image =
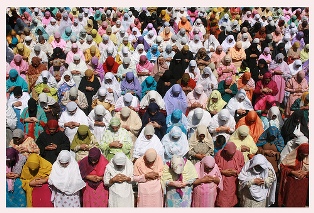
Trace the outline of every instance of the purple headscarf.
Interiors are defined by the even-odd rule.
[[[171,115],[172,113],[175,109],[179,109],[185,114],[187,107],[187,100],[186,96],[184,92],[179,84],[174,84],[166,93],[164,97],[164,99],[166,107],[167,115]],[[179,94],[178,96],[173,95],[176,93],[180,93]]]
[[[150,46],[146,41],[143,36],[139,36],[137,40],[134,45],[134,48],[135,50],[138,44],[143,44],[144,46],[144,50],[147,52],[150,48]]]
[[[93,69],[99,73],[100,74],[98,74],[101,80],[101,82],[103,81],[104,77],[104,72],[102,64],[100,64],[98,60],[99,60],[95,55],[93,58],[92,56],[91,63],[93,65],[97,67],[95,69]]]
[[[15,149],[11,147],[7,147],[9,148],[6,148],[6,158],[8,162],[9,160],[8,164],[12,167],[16,165],[15,164],[18,162],[19,158],[19,152]]]
[[[141,86],[138,79],[135,77],[133,72],[128,72],[127,71],[126,76],[121,83],[121,91],[125,91],[126,94],[129,91],[134,91],[140,100],[141,98]],[[127,80],[132,80],[133,78],[133,81],[129,83]]]

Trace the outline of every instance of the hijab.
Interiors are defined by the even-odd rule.
[[[185,94],[182,88],[179,84],[175,84],[167,91],[164,97],[164,102],[165,100],[167,114],[170,115],[175,109],[179,109],[184,113],[186,112],[187,106],[187,99]],[[180,94],[177,96],[173,95],[177,93]]]
[[[279,129],[278,128],[274,126],[270,126],[269,128],[265,130],[259,138],[256,144],[259,148],[267,143],[274,144],[276,147],[278,152],[281,152],[285,145]],[[270,139],[273,135],[275,138],[272,142]]]
[[[224,108],[224,107],[227,103],[222,99],[221,94],[218,90],[215,90],[210,94],[207,105],[207,110],[209,111],[213,111],[215,110],[219,112],[220,110]],[[215,104],[212,100],[212,98],[218,98],[218,100]]]
[[[121,84],[121,90],[123,91],[134,90],[136,94],[140,99],[141,97],[141,89],[142,89],[138,79],[135,77],[133,72],[127,72],[125,77],[122,81]],[[130,83],[126,80],[133,80]]]

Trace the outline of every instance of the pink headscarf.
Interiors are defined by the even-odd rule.
[[[139,62],[136,66],[137,73],[138,72],[142,72],[146,70],[151,73],[153,69],[154,65],[155,64],[151,63],[148,61],[146,56],[145,55],[141,55],[139,61]]]

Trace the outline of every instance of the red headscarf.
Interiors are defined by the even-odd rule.
[[[116,74],[118,69],[119,65],[112,56],[108,56],[103,65],[103,69],[105,73],[110,72],[114,73],[115,74]]]
[[[56,132],[57,132],[61,129],[59,129],[58,121],[53,119],[51,120],[49,120],[46,125],[46,130],[45,130],[47,134],[50,134],[49,129],[52,128],[56,128]]]

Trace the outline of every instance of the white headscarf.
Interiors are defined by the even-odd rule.
[[[73,79],[73,77],[70,71],[65,71],[62,76],[60,81],[58,82],[57,87],[57,88],[61,88],[59,87],[64,83],[65,83],[69,86],[72,87],[76,84],[75,83]],[[67,82],[65,81],[64,76],[65,76],[68,75],[70,76],[70,80]]]
[[[236,42],[233,35],[228,35],[222,43],[221,45],[223,49],[224,52],[227,53],[228,49],[235,46]],[[229,39],[233,39],[234,40],[230,43],[229,44]]]
[[[86,184],[82,179],[79,168],[78,164],[74,158],[75,157],[71,156],[70,152],[66,150],[62,150],[59,154],[56,161],[53,163],[51,172],[49,176],[48,182],[49,184],[54,186],[59,190],[64,193],[68,195],[71,195],[86,186]],[[59,162],[64,163],[69,163],[66,167],[62,167]]]
[[[236,96],[230,99],[226,107],[226,109],[228,109],[231,115],[234,116],[237,109],[252,110],[253,110],[253,107],[251,102],[248,98],[244,89],[239,89],[236,95]],[[243,98],[245,99],[241,102],[238,101],[239,98],[243,99]]]
[[[142,44],[138,44],[136,48],[131,57],[130,57],[132,62],[135,64],[139,63],[139,60],[141,55],[145,55],[146,57],[146,51],[145,53],[144,45]],[[143,51],[140,55],[138,51],[140,49],[143,49]]]
[[[297,74],[301,69],[302,71],[302,61],[299,59],[295,60],[292,64],[289,65],[290,72],[292,76]],[[298,69],[296,66],[296,65],[301,65]]]
[[[269,125],[271,126],[275,126],[276,127],[280,130],[282,127],[284,123],[282,118],[281,113],[278,107],[276,106],[272,106],[268,111],[267,117],[269,121]],[[278,117],[274,120],[272,118],[272,116],[275,115]]]
[[[160,155],[162,158],[163,160],[164,152],[164,148],[160,140],[154,133],[155,132],[153,127],[151,126],[153,125],[147,125],[141,132],[136,141],[134,145],[133,157],[136,158],[138,158],[144,155],[146,151],[147,150],[151,148],[155,149],[158,155]],[[153,135],[153,137],[152,138],[148,140],[145,136],[145,132],[148,135]],[[151,132],[147,133],[146,132],[147,128]]]
[[[36,85],[37,85],[41,83],[43,83],[43,79],[45,76],[48,80],[48,83],[47,83],[50,87],[57,88],[57,83],[54,77],[55,76],[53,76],[48,72],[50,71],[45,70],[43,71],[42,72],[40,76],[39,75],[37,80],[35,84]]]
[[[201,84],[206,95],[209,97],[213,89],[217,89],[218,87],[218,83],[217,79],[214,75],[211,68],[209,67],[205,67],[203,71],[203,74],[199,76],[199,78],[197,82],[197,84]],[[209,77],[205,78],[204,75],[205,74],[209,74]],[[213,88],[212,89],[211,84],[213,84]]]
[[[160,94],[156,91],[152,90],[150,90],[142,99],[140,102],[140,106],[142,109],[147,108],[150,103],[150,99],[155,99],[156,104],[161,108],[159,109],[165,110],[165,103],[163,99]]]
[[[251,159],[251,160],[247,161],[238,176],[239,182],[239,186],[240,186],[239,190],[242,190],[248,183],[249,182],[256,178],[260,178],[264,180],[266,184],[258,185],[252,184],[249,188],[250,193],[254,200],[258,201],[262,201],[266,199],[267,199],[267,207],[275,202],[276,180],[269,186],[267,183],[267,179],[269,170],[271,170],[275,176],[275,172],[273,167],[269,161],[268,161],[264,155],[258,154]],[[260,171],[256,171],[254,167],[258,165],[261,166],[263,170],[259,172]]]
[[[110,161],[106,167],[105,176],[108,174],[112,177],[113,177],[119,174],[123,174],[131,178],[132,181],[133,177],[133,164],[126,156],[123,152],[119,152],[115,154],[115,155]],[[110,186],[109,190],[123,198],[125,198],[129,196],[130,192],[132,192],[132,184],[125,182],[121,183],[114,183],[114,184]],[[125,161],[123,169],[119,170],[116,166],[116,164],[121,164]]]
[[[283,149],[280,154],[280,162],[292,151],[294,150],[300,145],[304,143],[308,143],[308,138],[305,136],[298,136],[298,137],[291,140],[287,142],[286,146]],[[280,167],[280,164],[277,165]]]

